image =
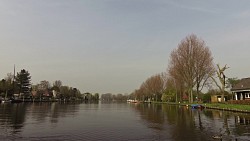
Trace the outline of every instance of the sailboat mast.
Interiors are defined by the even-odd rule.
[[[14,66],[14,70],[13,83],[13,97],[15,93],[15,63]]]

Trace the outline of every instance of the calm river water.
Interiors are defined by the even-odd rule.
[[[222,140],[229,141],[241,141],[250,140],[250,115],[248,114],[236,113],[205,109],[201,111],[183,106],[160,104],[139,104],[117,103],[101,103],[97,104],[91,103],[22,103],[18,104],[0,104],[0,140],[59,140],[63,140],[110,141],[175,141],[213,141],[213,136],[222,134]]]

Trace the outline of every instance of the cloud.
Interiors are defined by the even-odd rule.
[[[250,18],[250,10],[243,10],[245,11],[241,11],[238,13],[233,15],[233,17],[243,19]]]

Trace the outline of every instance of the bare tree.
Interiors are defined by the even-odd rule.
[[[56,91],[56,92],[60,92],[60,89],[62,85],[62,81],[61,80],[58,80],[54,81],[52,89]]]
[[[195,78],[196,86],[197,96],[199,99],[199,94],[206,84],[207,80],[212,76],[214,75],[215,68],[214,67],[212,54],[208,47],[207,48],[205,44],[203,40],[202,43],[197,45],[199,45],[201,46],[196,48],[198,49],[195,51],[196,55],[194,55],[196,61],[195,62]]]
[[[164,79],[162,76],[163,76],[162,74],[159,74],[152,76],[145,81],[145,84],[148,91],[150,95],[154,97],[157,102],[160,98],[161,99],[162,94],[165,88],[165,84]]]
[[[56,80],[53,84],[53,86],[60,88],[62,85],[62,81],[60,80]]]
[[[211,53],[209,49],[203,40],[198,38],[197,37],[197,36],[193,34],[189,36],[188,36],[183,40],[181,42],[178,46],[177,49],[173,50],[170,57],[170,61],[168,71],[170,75],[175,81],[180,83],[187,88],[189,95],[189,102],[193,102],[193,89],[195,85],[196,87],[197,92],[201,91],[206,81],[211,75],[214,71],[213,58]]]
[[[44,81],[41,81],[38,87],[40,88],[38,89],[47,90],[51,88],[50,82],[46,80],[42,80]]]
[[[184,95],[182,95],[185,91],[185,83],[182,77],[180,77],[174,69],[175,68],[169,68],[168,72],[169,72],[170,75],[167,82],[167,87],[171,87],[170,88],[174,86],[176,93],[175,92],[176,96],[175,96],[176,98],[176,102],[181,101],[182,101],[182,96]],[[178,99],[179,96],[179,101]]]
[[[225,70],[229,68],[229,66],[228,68],[226,64],[225,66],[221,68],[219,65],[220,64],[217,64],[217,68],[218,68],[216,71],[217,76],[219,79],[219,81],[221,85],[219,85],[214,77],[212,75],[211,77],[215,83],[218,88],[219,88],[222,95],[221,98],[221,102],[224,102],[224,97],[226,82],[226,77],[224,73]]]
[[[37,85],[38,96],[41,98],[43,95],[48,96],[49,95],[49,91],[51,87],[50,82],[46,80],[40,81],[40,84]]]
[[[164,93],[161,98],[163,102],[164,101],[168,101],[169,103],[169,101],[173,102],[175,100],[177,103],[178,99],[177,90],[175,80],[171,78],[167,78],[165,84],[166,82],[166,86],[164,92]]]
[[[161,97],[163,93],[166,88],[166,84],[167,78],[166,73],[159,73],[161,74],[157,74],[150,77],[144,82],[141,84],[140,88],[134,91],[133,94],[134,95],[136,99],[144,100],[148,100],[154,98],[155,101],[161,100]]]
[[[12,88],[14,94],[13,85],[15,84],[13,83],[14,79],[14,75],[11,73],[7,73],[7,76],[5,78],[6,82],[6,86],[7,90],[11,90]]]
[[[7,73],[7,77],[6,75],[5,80],[9,82],[10,83],[13,81],[14,77],[15,76],[11,73]]]

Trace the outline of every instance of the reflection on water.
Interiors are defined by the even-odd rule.
[[[188,108],[189,107],[161,104],[138,104],[116,103],[20,103],[18,104],[0,104],[0,139],[5,140],[127,140],[149,140],[160,140],[181,141],[186,140],[195,141],[206,140],[211,141],[215,139],[211,138],[216,135],[221,135],[222,139],[230,141],[239,140],[250,140],[250,114],[237,113],[206,109],[202,111]]]

